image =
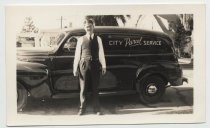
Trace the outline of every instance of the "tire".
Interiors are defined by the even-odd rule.
[[[28,97],[28,93],[24,86],[20,84],[17,84],[17,109],[18,113],[19,111],[23,111],[22,110],[25,106],[27,103]]]
[[[145,78],[144,78],[141,83],[140,81],[139,92],[139,97],[142,103],[146,104],[150,104],[157,103],[162,97],[165,91],[165,86],[166,88],[165,82],[161,77],[157,76],[149,76]]]

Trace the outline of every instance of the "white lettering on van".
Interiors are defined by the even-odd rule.
[[[111,40],[109,41],[109,45],[111,46],[115,45],[113,46],[123,46],[128,47],[143,46],[152,46],[150,45],[154,46],[158,46],[162,45],[162,42],[159,40],[142,40],[143,38],[141,37],[138,39],[124,38],[124,40]]]
[[[139,39],[132,39],[132,40],[129,38],[124,38],[125,42],[125,47],[130,46],[142,45],[141,40],[142,42],[142,37]]]
[[[109,45],[123,45],[123,41],[117,40],[110,40],[109,43]]]
[[[161,41],[149,40],[145,40],[144,42],[143,40],[143,45],[161,45]]]
[[[109,45],[116,45],[116,41],[109,41]]]

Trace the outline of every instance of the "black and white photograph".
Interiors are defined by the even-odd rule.
[[[8,58],[6,62],[9,62],[7,77],[7,112],[8,125],[12,126],[25,125],[74,125],[97,124],[130,124],[153,123],[190,123],[202,121],[205,115],[204,105],[205,105],[204,91],[205,86],[204,81],[204,64],[205,26],[202,22],[204,19],[204,7],[197,5],[180,5],[186,9],[178,10],[179,5],[109,5],[105,6],[93,5],[59,5],[55,6],[6,6],[6,40],[8,43],[6,48]],[[196,12],[197,8],[201,12]]]

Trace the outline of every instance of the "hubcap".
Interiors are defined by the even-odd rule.
[[[149,94],[155,94],[157,91],[158,90],[156,86],[155,87],[155,83],[151,83],[148,85],[147,92]]]

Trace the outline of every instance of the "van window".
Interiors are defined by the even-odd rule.
[[[101,37],[104,49],[105,54],[129,54],[129,50],[130,48],[125,46],[125,39],[128,38],[129,38],[129,36],[121,34],[100,34],[102,35],[98,35]]]
[[[166,41],[160,38],[151,36],[132,36],[128,39],[127,40],[127,44],[129,44],[130,48],[130,53],[145,54],[154,54],[165,53],[169,53],[173,52],[173,51],[170,44],[169,46]]]
[[[66,55],[74,55],[75,53],[75,51],[78,39],[81,37],[79,36],[72,36],[68,39],[67,40],[64,45],[63,48],[63,54]]]

